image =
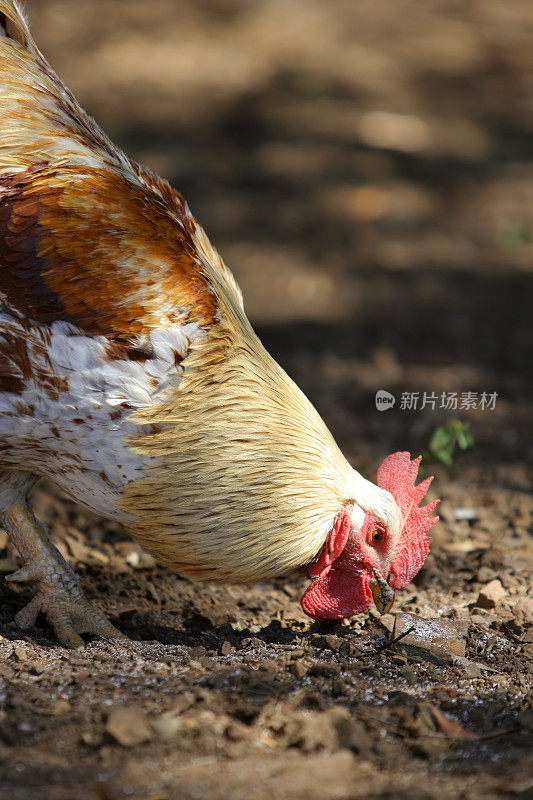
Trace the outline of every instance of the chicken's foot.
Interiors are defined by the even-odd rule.
[[[25,561],[25,565],[5,579],[14,582],[30,582],[36,585],[37,591],[32,600],[15,616],[15,624],[24,631],[34,625],[39,613],[43,613],[53,628],[60,642],[68,648],[76,648],[85,644],[79,633],[91,633],[107,639],[127,638],[119,631],[95,608],[88,602],[73,571],[50,540],[43,525],[36,519],[28,505],[22,501],[13,504],[1,514],[0,521],[11,540]]]

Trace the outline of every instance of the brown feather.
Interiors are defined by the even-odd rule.
[[[58,167],[45,165],[33,167],[22,173],[0,177],[0,296],[11,309],[38,321],[68,320],[90,332],[114,336],[122,334],[143,334],[153,326],[193,321],[206,326],[213,321],[218,303],[216,294],[203,273],[191,234],[179,220],[178,213],[185,217],[184,206],[176,195],[172,208],[154,193],[113,172],[85,167]]]
[[[149,328],[190,321],[206,327],[214,321],[218,304],[219,282],[241,297],[233,278],[191,214],[184,200],[168,183],[131,160],[115,147],[95,122],[83,111],[40,53],[14,3],[0,0],[0,10],[8,36],[0,39],[0,218],[0,297],[13,311],[47,323],[60,319],[73,322],[89,332],[120,338],[146,333]]]

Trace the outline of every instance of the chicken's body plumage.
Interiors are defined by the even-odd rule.
[[[213,580],[245,581],[277,575],[310,564],[321,550],[340,510],[349,503],[384,520],[396,545],[401,533],[401,514],[390,492],[363,479],[345,460],[320,417],[302,393],[263,348],[245,316],[239,287],[180,196],[164,181],[124,156],[77,104],[35,46],[25,22],[13,1],[0,0],[0,510],[24,495],[39,476],[47,476],[79,502],[121,523],[164,563],[189,576]]]

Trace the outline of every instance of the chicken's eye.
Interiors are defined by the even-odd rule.
[[[383,531],[378,529],[374,529],[371,535],[371,539],[373,544],[377,544],[383,541],[385,536],[385,535]]]

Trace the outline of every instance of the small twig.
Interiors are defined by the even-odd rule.
[[[411,627],[399,635],[388,640],[382,645],[374,650],[373,655],[379,654],[385,650],[392,647],[415,630],[416,630],[416,625],[412,625]]]
[[[390,720],[385,719],[378,715],[368,712],[364,709],[353,708],[352,713],[361,717],[375,721],[379,723],[387,729],[393,729],[406,735],[408,733],[403,726]],[[475,741],[481,741],[488,740],[511,734],[520,732],[520,727],[514,727],[491,732],[484,734],[473,734]],[[425,739],[436,739],[444,741],[453,742],[461,741],[460,738],[451,737],[444,733],[436,733],[425,733],[421,734],[416,738]]]
[[[508,728],[484,734],[477,734],[477,740],[482,741],[492,739],[511,734],[518,733],[522,730],[519,726],[514,728]]]

